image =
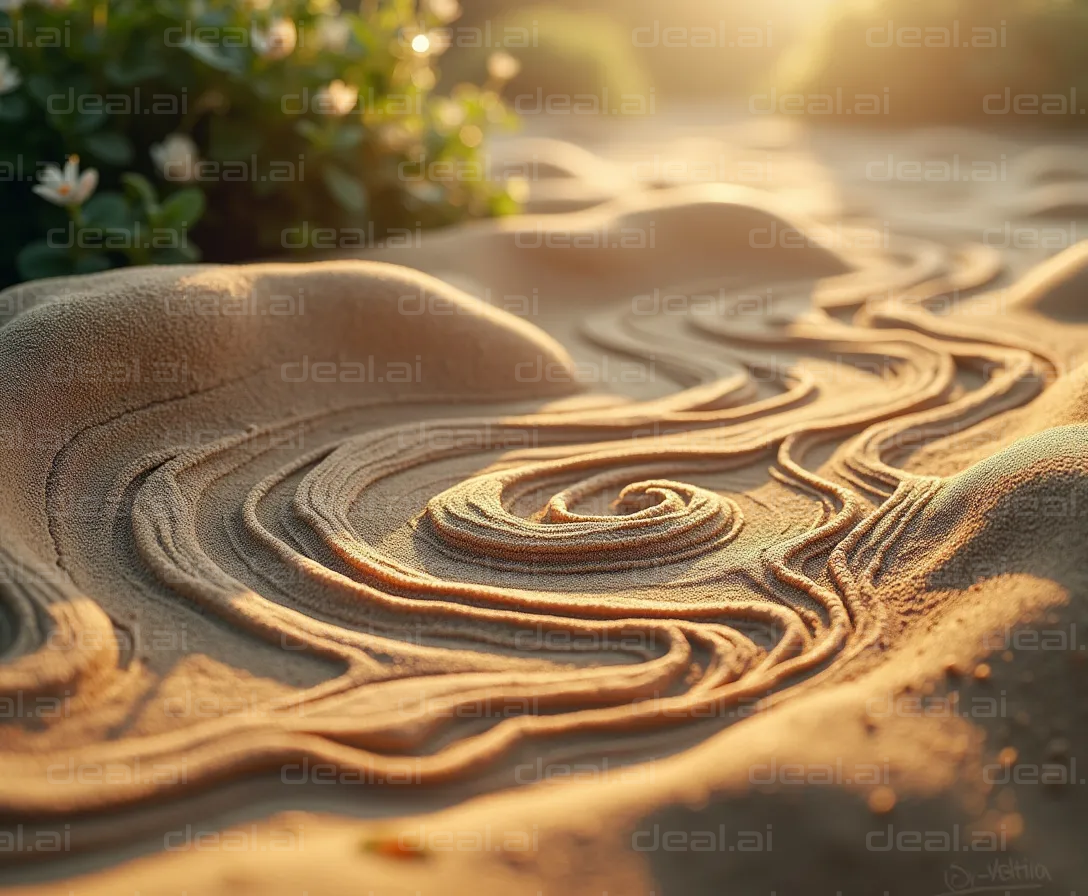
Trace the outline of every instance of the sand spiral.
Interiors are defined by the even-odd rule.
[[[441,544],[469,558],[480,558],[484,565],[510,569],[524,566],[568,573],[629,570],[692,557],[724,546],[736,536],[744,519],[735,502],[702,488],[667,480],[650,480],[625,484],[614,503],[615,515],[578,513],[570,507],[589,493],[609,485],[605,476],[588,480],[553,496],[533,520],[527,521],[511,514],[504,506],[504,486],[526,486],[525,480],[472,482],[463,483],[429,501],[423,521]]]
[[[0,329],[0,358],[14,372],[0,402],[27,430],[0,463],[9,499],[0,519],[0,564],[15,569],[0,591],[0,694],[23,708],[0,733],[4,819],[112,812],[201,793],[224,781],[270,777],[305,757],[385,788],[486,783],[511,758],[595,739],[637,757],[651,738],[713,719],[719,727],[852,674],[895,646],[901,611],[880,592],[892,558],[981,451],[961,444],[930,471],[918,458],[1049,393],[1071,364],[1036,311],[1012,309],[1026,324],[933,308],[961,289],[982,302],[1003,264],[983,247],[897,236],[884,250],[787,249],[753,256],[744,243],[745,228],[788,224],[750,198],[715,194],[696,202],[684,194],[557,219],[554,227],[612,216],[615,227],[659,216],[661,249],[630,262],[605,246],[582,259],[597,281],[626,292],[585,318],[568,355],[568,314],[545,320],[557,337],[422,274],[371,262],[150,270],[31,285],[17,294],[22,309]],[[556,295],[585,274],[518,251],[505,224],[453,243],[484,270],[514,270],[513,258],[554,272],[544,285]],[[638,265],[697,279],[676,289],[683,313],[631,303],[625,280],[647,275]],[[248,316],[169,315],[172,300],[193,292],[251,302]],[[584,388],[586,360],[607,357],[631,378],[632,389]],[[405,314],[403,298],[436,295],[457,313]],[[306,313],[283,317],[270,312],[283,295],[306,295]],[[412,262],[438,270],[452,251],[440,240]],[[41,372],[66,355],[85,373],[61,381]],[[105,765],[119,770],[110,781],[71,770]],[[224,711],[229,695],[249,689],[242,711]],[[59,722],[31,724],[52,706],[64,707]],[[1083,252],[1060,263],[1082,278]],[[699,248],[709,232],[725,259]]]

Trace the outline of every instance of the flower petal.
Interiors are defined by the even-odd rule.
[[[39,182],[48,186],[54,186],[64,181],[62,173],[59,167],[49,162],[38,175]]]
[[[61,205],[65,204],[63,198],[58,194],[54,188],[49,187],[42,185],[35,185],[32,189],[35,193],[50,202],[57,205]]]
[[[98,183],[98,173],[96,169],[90,168],[85,171],[80,178],[75,201],[81,203],[90,197],[94,192]]]

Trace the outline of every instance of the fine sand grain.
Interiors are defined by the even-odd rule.
[[[959,202],[893,218],[843,219],[820,203],[837,181],[829,174],[803,194],[726,184],[645,183],[595,155],[540,141],[506,149],[550,159],[530,216],[471,226],[376,251],[302,264],[140,269],[35,283],[0,293],[0,880],[36,893],[110,894],[818,894],[922,896],[1018,887],[1058,895],[1088,886],[1083,849],[1088,764],[1088,243],[1021,253],[979,232],[1070,212],[1083,199],[1084,155],[1057,148],[1024,152],[1013,179],[969,228]],[[786,146],[778,164],[811,174],[821,163]],[[934,158],[957,151],[942,134]]]

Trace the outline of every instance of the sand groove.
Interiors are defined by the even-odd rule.
[[[896,236],[887,251],[779,251],[741,263],[731,256],[717,280],[706,263],[689,295],[733,277],[717,302],[683,314],[638,315],[622,300],[583,315],[579,349],[650,365],[677,387],[664,393],[580,400],[571,355],[544,331],[571,333],[559,311],[536,328],[424,275],[371,262],[160,270],[33,285],[19,295],[23,310],[0,329],[0,357],[41,362],[67,355],[99,375],[57,383],[46,364],[25,367],[0,394],[5,413],[57,436],[53,451],[22,443],[3,464],[7,506],[0,527],[4,629],[0,697],[21,699],[24,710],[0,730],[0,810],[7,820],[98,812],[178,797],[245,775],[276,775],[287,762],[328,762],[390,789],[480,778],[518,750],[539,751],[593,736],[625,740],[672,729],[757,701],[767,708],[872,667],[903,635],[904,608],[882,591],[884,581],[906,575],[901,546],[908,540],[916,557],[943,552],[942,538],[920,524],[995,451],[993,439],[957,449],[958,469],[925,468],[940,446],[1068,387],[1075,350],[1034,307],[1013,305],[997,320],[929,307],[954,289],[981,301],[1003,269],[1000,256],[985,247]],[[769,211],[716,197],[687,205],[666,195],[655,210],[680,231],[714,222],[723,240]],[[167,316],[162,301],[195,290],[226,297],[249,293],[262,313],[236,319]],[[305,363],[407,365],[406,380],[294,379]],[[464,249],[506,270],[509,235],[500,225],[464,236]],[[441,295],[459,314],[404,317],[397,298],[416,292]],[[283,319],[264,314],[279,295],[306,291],[307,314]],[[140,373],[103,385],[102,366],[122,357],[139,361]],[[441,270],[449,237],[405,262]],[[178,693],[208,697],[209,712],[171,712]],[[215,710],[232,689],[253,692],[242,712]],[[1082,277],[1084,253],[1071,250],[1055,270]],[[774,306],[740,307],[770,283]],[[562,373],[551,381],[518,375],[542,364]],[[614,212],[618,222],[656,213],[646,205]],[[121,642],[150,629],[165,646]],[[209,656],[210,674],[186,666],[191,653]],[[113,766],[110,778],[57,770]],[[614,252],[600,248],[592,261],[611,272]],[[1021,436],[1047,429],[1021,420]],[[1034,456],[1008,455],[1014,471]]]

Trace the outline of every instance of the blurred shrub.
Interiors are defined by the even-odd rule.
[[[1088,109],[1088,72],[1083,49],[1088,39],[1088,2],[1079,0],[871,0],[850,5],[833,5],[821,31],[810,38],[791,57],[772,86],[781,94],[843,95],[842,110],[850,107],[852,98],[863,94],[888,96],[887,113],[864,118],[847,117],[838,108],[832,117],[845,123],[879,125],[965,124],[995,127],[1082,127],[1088,124],[1080,109]]]
[[[0,229],[0,283],[129,264],[246,260],[304,247],[309,234],[325,227],[322,240],[354,245],[383,238],[392,228],[437,227],[466,217],[510,212],[517,207],[502,185],[478,177],[434,178],[434,163],[445,163],[443,170],[481,171],[480,146],[488,129],[513,123],[500,97],[501,78],[481,86],[459,85],[448,98],[435,95],[436,61],[445,48],[443,29],[461,13],[455,0],[364,0],[361,13],[341,12],[333,0],[0,0],[0,199],[5,226]]]

